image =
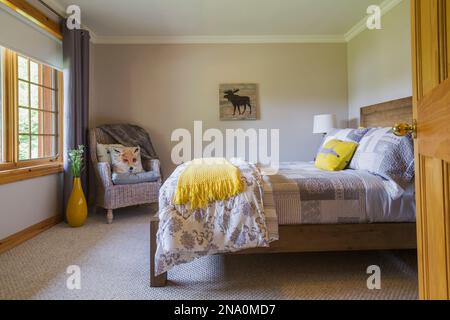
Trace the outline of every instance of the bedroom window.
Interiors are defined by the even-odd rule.
[[[62,98],[62,72],[26,56],[4,48],[2,53],[2,110],[1,114],[2,124],[2,153],[0,165],[0,184],[61,171],[62,165],[62,158],[59,153],[62,148],[62,116],[61,112]]]
[[[57,84],[58,72],[50,67],[43,65],[21,55],[17,55],[18,75],[18,139],[19,161],[24,161],[35,159],[54,158],[58,156],[58,125],[59,111],[57,95],[59,90]]]

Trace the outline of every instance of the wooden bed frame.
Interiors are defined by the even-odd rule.
[[[279,241],[273,242],[269,248],[260,248],[245,250],[234,254],[254,254],[310,252],[353,251],[376,250],[411,249],[417,249],[416,228],[416,223],[381,223],[377,224],[346,224],[324,225],[279,225]],[[412,104],[412,98],[410,97],[361,108],[361,127],[389,127],[399,122],[411,123],[413,117]],[[156,236],[158,229],[158,217],[152,217],[150,225],[150,286],[155,287],[161,287],[166,285],[167,279],[167,273],[157,277],[154,274],[155,270]]]

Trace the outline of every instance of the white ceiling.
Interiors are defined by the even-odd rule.
[[[101,38],[178,37],[278,37],[282,36],[286,38],[298,36],[308,37],[342,37],[366,16],[366,11],[369,5],[396,2],[400,2],[393,0],[338,0],[126,0],[45,0],[60,11],[69,5],[75,4],[81,7],[82,24],[90,29],[97,37]]]

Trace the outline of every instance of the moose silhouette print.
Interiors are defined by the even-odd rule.
[[[255,83],[224,83],[219,85],[219,100],[220,120],[224,121],[257,120],[258,108],[258,85]]]
[[[244,115],[247,110],[247,106],[249,107],[250,111],[250,116],[252,113],[252,106],[250,101],[250,97],[246,96],[242,96],[238,95],[235,94],[241,90],[239,89],[234,89],[232,90],[228,90],[223,93],[225,93],[224,98],[226,99],[233,105],[234,109],[233,116],[237,115],[236,114],[237,109],[239,114],[240,115]],[[241,106],[245,109],[241,112]]]

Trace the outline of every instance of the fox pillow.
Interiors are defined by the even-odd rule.
[[[121,174],[126,173],[130,173],[134,174],[144,172],[141,160],[140,149],[139,147],[111,147],[110,152],[112,163],[112,168],[114,173]]]

